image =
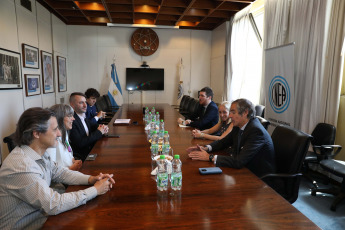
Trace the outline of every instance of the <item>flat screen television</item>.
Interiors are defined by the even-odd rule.
[[[160,68],[126,68],[126,89],[130,91],[135,90],[164,90],[164,69]]]

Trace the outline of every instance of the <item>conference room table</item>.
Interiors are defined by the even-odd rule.
[[[197,144],[204,145],[211,142],[207,140],[195,139],[191,136],[192,128],[182,128],[178,126],[177,121],[178,117],[182,117],[175,108],[167,104],[144,105],[138,104],[126,104],[119,109],[109,124],[109,133],[120,135],[120,138],[110,138],[104,137],[96,143],[91,153],[98,153],[97,158],[93,161],[85,161],[80,172],[91,175],[96,175],[100,173],[113,173],[116,183],[110,191],[103,195],[99,196],[83,205],[55,216],[50,216],[42,229],[178,229],[281,229],[319,229],[316,225],[246,168],[236,169],[222,167],[222,174],[212,175],[200,175],[198,169],[202,167],[214,167],[213,163],[204,161],[194,161],[189,158],[186,148]],[[172,191],[170,187],[166,192],[157,191],[155,176],[151,176],[151,172],[156,166],[156,162],[151,160],[150,146],[144,129],[143,114],[143,106],[155,107],[165,123],[165,128],[170,134],[170,144],[173,149],[174,154],[179,154],[182,164],[183,183],[181,191]],[[113,125],[115,119],[127,119],[131,119],[130,125]],[[66,192],[70,192],[86,188],[89,186],[69,186]]]

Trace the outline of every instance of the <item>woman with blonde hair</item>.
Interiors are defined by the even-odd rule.
[[[69,169],[78,171],[82,165],[82,161],[74,159],[72,149],[69,143],[68,131],[72,129],[72,124],[75,119],[73,118],[74,112],[73,108],[69,105],[63,104],[56,104],[49,109],[54,112],[58,123],[58,127],[61,132],[61,137],[58,138],[58,143],[56,148],[51,148],[47,149],[50,155],[52,160],[56,162],[60,165]]]
[[[214,126],[212,128],[201,131],[196,129],[192,131],[192,134],[194,138],[208,139],[211,140],[219,140],[221,139],[231,132],[233,125],[229,116],[230,111],[231,103],[227,101],[223,101],[219,106],[218,109],[220,118],[218,123]],[[215,133],[219,135],[213,135],[211,134],[216,134]]]

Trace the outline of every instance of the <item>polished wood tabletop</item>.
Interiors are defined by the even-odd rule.
[[[119,138],[103,138],[97,142],[91,153],[99,154],[94,161],[85,161],[81,171],[86,174],[95,175],[99,173],[113,173],[116,183],[113,189],[77,208],[49,218],[42,229],[164,229],[168,228],[177,229],[273,229],[318,229],[318,227],[289,203],[247,169],[240,169],[222,168],[223,173],[215,175],[200,175],[198,169],[202,167],[214,167],[213,163],[200,161],[191,161],[186,151],[187,147],[198,144],[206,144],[211,141],[193,139],[191,135],[191,128],[180,128],[177,124],[177,118],[181,116],[172,106],[166,104],[154,105],[165,123],[165,129],[169,131],[171,146],[175,154],[179,154],[182,162],[183,183],[181,192],[174,192],[170,189],[166,192],[157,192],[155,177],[150,174],[155,167],[155,162],[151,162],[150,144],[147,140],[147,135],[144,129],[142,105],[131,105],[123,105],[115,115],[109,126],[109,133],[121,135]],[[115,118],[131,118],[131,124],[122,126],[112,125]],[[83,189],[88,186],[69,186],[67,192]]]

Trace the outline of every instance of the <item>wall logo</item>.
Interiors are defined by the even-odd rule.
[[[290,89],[286,79],[281,76],[276,76],[271,80],[270,84],[269,89],[268,95],[269,93],[269,101],[272,109],[277,113],[282,113],[289,107],[291,95],[290,94]]]

